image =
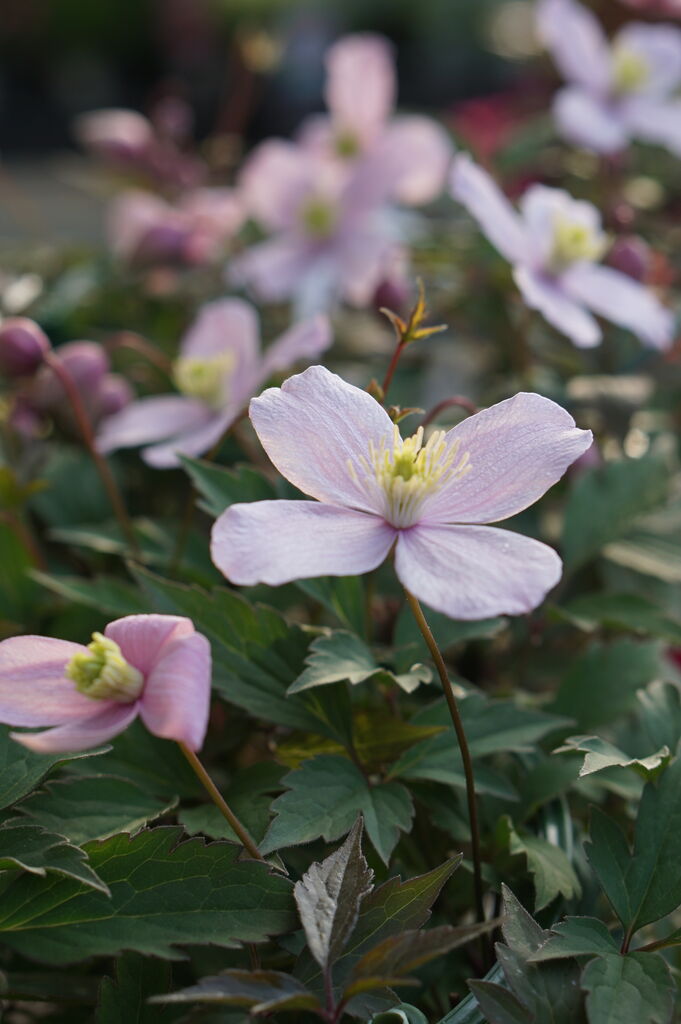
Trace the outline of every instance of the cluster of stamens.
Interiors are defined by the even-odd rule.
[[[219,409],[225,404],[227,379],[234,367],[235,359],[233,352],[227,351],[213,357],[202,358],[190,357],[179,357],[173,365],[173,378],[178,389],[186,396],[197,399]]]
[[[338,218],[337,210],[327,199],[317,196],[304,203],[300,211],[300,218],[306,233],[315,239],[323,240],[329,238],[336,229]]]
[[[589,225],[570,220],[560,215],[555,215],[554,226],[553,245],[549,261],[552,270],[558,272],[579,261],[597,261],[602,256],[607,244],[605,238],[596,233]]]
[[[66,676],[74,682],[78,691],[90,698],[111,700],[122,703],[130,703],[138,698],[144,686],[144,678],[141,672],[124,659],[118,643],[95,631],[92,642],[88,646],[88,653],[80,652],[74,655],[68,663],[65,672]]]
[[[650,76],[650,69],[645,59],[635,52],[622,46],[614,49],[612,59],[612,78],[614,91],[619,94],[626,94],[638,91],[646,82]]]
[[[377,483],[385,499],[384,518],[397,528],[406,528],[416,523],[424,500],[446,484],[462,477],[471,469],[468,452],[459,455],[460,442],[456,441],[446,442],[444,430],[433,432],[424,445],[424,431],[422,426],[409,438],[403,440],[395,424],[392,446],[382,444],[379,448],[370,441],[368,458],[360,458],[359,465],[364,476]],[[357,480],[357,468],[351,463],[350,468],[353,478]]]

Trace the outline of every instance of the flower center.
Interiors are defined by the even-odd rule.
[[[337,212],[333,205],[323,198],[315,197],[304,203],[300,213],[303,226],[307,234],[316,239],[326,239],[332,235],[338,220]]]
[[[424,445],[424,432],[421,426],[414,435],[406,439],[401,438],[396,424],[391,447],[383,444],[378,448],[370,441],[368,458],[361,457],[359,464],[365,476],[377,483],[385,498],[384,517],[395,527],[404,528],[414,525],[418,520],[419,513],[426,497],[440,490],[445,484],[463,477],[471,468],[468,452],[459,456],[459,441],[446,443],[444,431],[435,431]],[[351,462],[350,470],[355,480],[358,473]]]
[[[360,154],[360,142],[356,135],[350,130],[345,130],[340,132],[335,136],[334,143],[336,155],[344,159],[351,159]]]
[[[130,703],[136,700],[143,689],[144,677],[138,669],[128,663],[122,655],[118,643],[95,631],[92,642],[88,646],[89,653],[80,652],[74,655],[66,665],[65,675],[74,682],[78,691],[90,698],[111,700],[122,703]]]
[[[571,221],[559,215],[554,219],[554,227],[553,246],[549,260],[549,264],[552,270],[561,271],[571,264],[578,261],[596,261],[601,257],[606,247],[606,241],[604,237],[599,235],[590,227],[582,223]]]
[[[612,65],[613,90],[619,94],[626,94],[638,91],[650,77],[650,69],[645,59],[635,52],[625,47],[616,47],[613,52]]]
[[[235,355],[229,351],[210,358],[180,357],[173,363],[173,378],[178,389],[189,397],[197,399],[211,406],[219,408],[225,404],[227,383],[235,364]]]

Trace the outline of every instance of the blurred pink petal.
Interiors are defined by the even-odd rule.
[[[540,0],[537,11],[537,26],[540,37],[550,51],[562,75],[569,81],[582,85],[588,90],[604,94],[608,90],[610,82],[610,51],[608,41],[598,21],[591,11],[582,5],[571,0]]]
[[[141,456],[148,465],[161,469],[176,468],[179,464],[178,455],[194,457],[205,453],[215,445],[237,417],[241,409],[241,405],[234,405],[222,412],[214,414],[204,425],[192,430],[183,431],[167,441],[143,448]]]
[[[434,199],[442,193],[453,152],[453,146],[445,130],[430,118],[417,116],[404,116],[395,119],[387,129],[380,148],[385,149],[385,158],[394,161],[397,171],[397,180],[393,195],[398,201],[412,205],[421,205]]]
[[[124,658],[145,675],[149,673],[163,652],[166,645],[175,640],[194,634],[194,626],[190,619],[179,616],[156,614],[140,614],[123,617],[109,623],[104,631],[105,636],[113,640],[119,645]]]
[[[240,176],[239,188],[246,209],[269,230],[281,230],[290,226],[296,210],[310,186],[310,168],[305,152],[293,143],[277,139],[271,139],[259,145],[246,162]]]
[[[602,334],[597,322],[577,301],[570,298],[561,288],[559,284],[523,266],[519,266],[514,269],[514,278],[528,306],[539,311],[552,326],[570,338],[577,347],[588,348],[598,345],[602,339]]]
[[[386,39],[380,36],[367,33],[346,36],[334,44],[328,51],[326,57],[327,79],[325,98],[328,107],[335,120],[341,125],[364,140],[379,131],[391,112],[396,98],[396,86],[392,48]]]
[[[211,647],[205,636],[195,632],[181,635],[175,630],[172,639],[165,642],[149,672],[139,706],[140,717],[153,735],[185,743],[192,751],[200,749],[206,733],[210,707],[211,673]]]
[[[298,579],[327,575],[342,576],[368,572],[384,561],[395,539],[396,531],[379,517],[345,508],[305,501],[274,501],[231,505],[213,526],[211,552],[214,563],[232,582],[242,585],[251,585],[261,582],[274,586]]]
[[[100,709],[93,708],[95,701],[84,698],[90,706],[90,714],[68,723],[39,733],[10,733],[11,737],[35,753],[54,753],[79,751],[100,745],[122,732],[137,717],[138,707],[136,702],[127,704],[104,702]]]
[[[262,372],[263,381],[275,372],[285,370],[301,360],[312,361],[322,354],[331,345],[333,338],[330,323],[327,317],[320,314],[309,320],[295,324],[271,344],[264,354]]]
[[[539,604],[560,579],[562,563],[555,551],[542,543],[507,530],[484,526],[434,526],[422,524],[400,533],[395,552],[395,570],[404,586],[431,608],[458,620],[475,620],[503,614],[517,615],[529,612]]]
[[[97,445],[100,451],[108,452],[124,447],[130,447],[157,441],[205,426],[214,417],[209,408],[199,400],[177,395],[150,396],[136,400],[117,413],[104,420],[97,437]]]
[[[230,268],[230,278],[234,284],[252,288],[264,301],[280,301],[291,295],[299,284],[302,277],[308,272],[310,263],[310,246],[302,239],[296,236],[283,235],[274,237],[251,247],[232,261]]]
[[[110,158],[134,157],[144,150],[153,140],[154,133],[150,122],[141,114],[132,110],[115,108],[90,111],[78,116],[74,123],[74,132],[81,144],[99,154]]]
[[[569,86],[560,90],[555,100],[554,113],[560,132],[568,141],[598,153],[609,154],[616,153],[627,147],[630,135],[621,119],[613,117],[610,109],[581,88]]]
[[[615,48],[620,48],[642,59],[648,73],[640,88],[640,92],[648,96],[664,98],[677,89],[681,83],[681,31],[668,25],[655,25],[632,22],[623,27],[618,33],[614,41]]]
[[[93,710],[92,700],[77,692],[72,682],[64,676],[65,666],[73,655],[88,650],[82,645],[54,638],[29,635],[10,638],[0,643],[0,721],[15,726],[55,725],[78,719]]]
[[[521,260],[527,257],[529,247],[526,231],[521,219],[510,202],[488,174],[475,164],[467,154],[459,154],[454,159],[450,181],[450,186],[453,197],[464,205],[481,226],[485,234],[503,256],[512,261]]]
[[[632,132],[641,140],[663,146],[676,156],[681,157],[681,100],[677,99],[666,102],[654,101],[642,97],[629,100],[625,107],[625,119]]]

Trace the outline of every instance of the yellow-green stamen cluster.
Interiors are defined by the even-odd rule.
[[[612,63],[612,78],[614,91],[619,94],[625,94],[636,92],[646,83],[650,76],[650,69],[645,59],[634,51],[624,47],[616,47],[613,52]]]
[[[359,463],[364,474],[377,483],[385,499],[384,517],[395,527],[405,528],[416,524],[424,500],[447,484],[464,476],[471,469],[468,452],[459,455],[460,442],[447,442],[443,431],[433,432],[424,445],[424,431],[421,426],[413,436],[406,439],[401,438],[397,425],[395,425],[392,446],[383,445],[379,448],[370,442],[368,458],[361,458]],[[352,476],[357,479],[355,466],[350,465]]]
[[[352,131],[346,130],[337,134],[334,141],[336,154],[343,159],[351,159],[359,155],[361,147],[359,139]]]
[[[173,365],[173,377],[178,390],[189,397],[195,398],[219,409],[225,404],[227,396],[227,380],[234,367],[235,359],[234,354],[228,351],[213,357],[204,358],[188,357],[179,357]]]
[[[92,642],[87,646],[90,653],[80,652],[73,656],[66,666],[65,675],[74,682],[78,691],[88,697],[103,700],[111,700],[122,703],[130,703],[137,699],[143,689],[144,678],[141,672],[125,660],[118,643],[95,631]]]
[[[316,197],[305,203],[300,212],[302,224],[307,234],[316,239],[325,239],[331,236],[336,228],[337,220],[337,212],[332,204],[321,197]]]
[[[570,220],[559,215],[554,219],[554,227],[553,246],[550,257],[550,266],[555,271],[560,271],[577,261],[597,261],[602,255],[606,246],[606,240],[600,236],[588,225]]]

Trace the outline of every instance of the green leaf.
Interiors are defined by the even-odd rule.
[[[660,768],[666,765],[671,755],[668,747],[664,746],[654,753],[645,758],[632,758],[611,743],[597,736],[574,736],[567,738],[562,746],[556,749],[555,753],[577,751],[586,753],[579,775],[583,777],[611,767],[632,767],[645,778],[650,778],[659,773]]]
[[[197,839],[181,842],[182,829],[162,827],[144,832],[131,839],[124,834],[85,847],[92,868],[111,891],[110,898],[67,879],[52,877],[44,879],[23,875],[5,887],[0,912],[0,930],[4,943],[24,955],[55,964],[66,964],[95,955],[115,955],[126,948],[175,960],[181,956],[177,944],[234,946],[241,942],[257,942],[290,929],[294,924],[292,891],[289,881],[256,861],[238,862],[239,849],[228,843],[207,844]]]
[[[33,570],[30,575],[35,581],[52,592],[74,603],[94,608],[103,613],[119,616],[149,612],[150,608],[148,602],[136,587],[116,577],[99,576],[92,580],[69,576],[55,576]]]
[[[151,997],[168,991],[171,984],[171,969],[169,964],[163,961],[130,953],[126,953],[115,962],[115,979],[107,977],[102,978],[94,1024],[169,1024],[178,1019],[180,1012],[172,1007],[151,1006],[148,1001]]]
[[[277,497],[275,487],[259,471],[248,465],[242,465],[228,469],[221,467],[209,462],[180,455],[180,459],[196,490],[203,500],[198,503],[200,508],[211,516],[216,517],[232,504],[238,502],[249,502],[271,499]]]
[[[586,1001],[589,1024],[670,1024],[674,1007],[675,986],[668,967],[663,958],[655,953],[633,953],[623,957],[613,952],[593,960],[587,964],[582,977],[582,986],[588,993]]]
[[[681,693],[676,685],[656,680],[645,689],[638,692],[637,697],[640,707],[640,719],[643,730],[647,735],[651,748],[667,746],[672,750],[676,750],[681,739]]]
[[[320,1006],[317,998],[292,976],[277,971],[265,970],[251,971],[239,970],[227,970],[220,975],[204,978],[198,984],[168,995],[158,996],[152,999],[152,1003],[183,1003],[192,1002],[249,1007],[251,1015],[268,1014],[275,1011],[296,1010],[315,1010]]]
[[[53,834],[36,825],[28,824],[15,819],[0,825],[0,872],[19,868],[37,876],[45,877],[52,872],[75,880],[86,886],[108,893],[108,888],[90,867],[85,853],[76,846],[71,845],[60,835]]]
[[[644,643],[623,639],[608,645],[595,645],[572,661],[570,668],[561,683],[551,711],[576,719],[579,729],[588,732],[610,723],[633,709],[636,704],[636,691],[646,686],[659,675],[661,666],[659,647],[657,643]]]
[[[664,503],[669,487],[669,470],[665,461],[655,456],[610,462],[581,474],[571,490],[565,512],[562,551],[567,566],[575,569],[599,553],[605,545],[624,536],[640,516]]]
[[[559,611],[582,629],[591,630],[600,627],[630,631],[650,635],[674,644],[681,645],[681,621],[668,616],[660,607],[647,598],[637,594],[604,592],[584,596],[576,599]]]
[[[43,462],[41,476],[44,487],[32,497],[30,504],[43,521],[54,527],[64,527],[85,522],[100,522],[111,516],[111,506],[99,475],[88,453],[79,447],[69,447],[62,445],[50,445]]]
[[[526,856],[528,868],[533,876],[536,891],[535,910],[540,911],[560,895],[568,900],[581,896],[581,887],[573,867],[564,850],[537,836],[524,833],[520,835],[513,827],[510,818],[505,818],[508,830],[510,852],[514,855],[520,854]]]
[[[294,895],[310,951],[323,970],[334,963],[345,946],[356,924],[362,899],[372,890],[373,871],[369,869],[361,850],[362,820],[360,816],[341,846],[321,863],[313,863],[294,887]]]
[[[363,634],[365,629],[365,593],[362,579],[356,575],[345,577],[320,577],[312,579],[296,581],[296,586],[309,597],[318,602],[335,616],[342,624],[358,634]]]
[[[347,680],[353,686],[369,680],[397,683],[409,693],[422,682],[427,683],[432,680],[432,671],[424,665],[413,665],[408,672],[397,676],[377,664],[368,646],[354,634],[339,629],[319,637],[312,641],[305,660],[306,668],[286,692],[293,694],[311,688]]]
[[[273,762],[260,762],[243,769],[221,790],[229,806],[257,843],[264,837],[271,818],[270,806],[273,794],[282,790],[281,780],[286,771],[283,767]],[[224,838],[236,842],[240,841],[219,810],[211,802],[188,808],[182,808],[177,817],[189,835],[203,833],[212,838]]]
[[[409,1004],[402,1003],[389,1010],[380,1012],[372,1017],[369,1024],[428,1024],[427,1019],[419,1009]]]
[[[630,864],[631,855],[626,838],[618,824],[595,806],[591,809],[589,842],[584,846],[588,861],[596,875],[605,894],[620,920],[626,927],[631,917],[630,903],[626,877]]]
[[[483,981],[469,981],[469,986],[483,1011],[489,1024],[533,1024],[533,1019],[529,1013],[511,992],[499,985]]]
[[[368,835],[386,865],[401,832],[410,829],[413,812],[411,797],[406,789],[398,783],[390,782],[372,787],[357,767],[347,759],[336,755],[321,755],[304,763],[301,768],[287,775],[283,781],[290,788],[271,805],[276,815],[260,847],[264,854],[322,837],[330,843],[348,831],[361,812]]]
[[[107,838],[119,832],[136,832],[148,822],[173,809],[177,799],[162,800],[150,794],[130,780],[112,776],[99,775],[57,780],[46,783],[43,788],[23,801],[16,810],[44,828],[62,834],[73,843],[80,845],[86,842]]]
[[[460,621],[451,619],[443,614],[427,609],[427,622],[441,650],[445,650],[456,644],[471,640],[486,639],[496,636],[506,627],[508,620],[500,617],[474,621]],[[394,639],[395,647],[413,647],[412,660],[428,660],[430,656],[419,628],[409,607],[405,603],[398,617],[395,628]]]
[[[37,589],[30,576],[32,562],[30,554],[13,530],[4,523],[0,521],[0,618],[21,626],[31,622]]]
[[[0,724],[0,808],[8,807],[30,793],[50,771],[68,763],[99,755],[100,751],[90,751],[74,754],[57,754],[41,755],[35,754],[9,737],[9,728]]]
[[[590,917],[568,917],[564,920],[552,926],[549,937],[529,959],[534,962],[571,957],[601,955],[618,952],[618,946],[603,921]]]

